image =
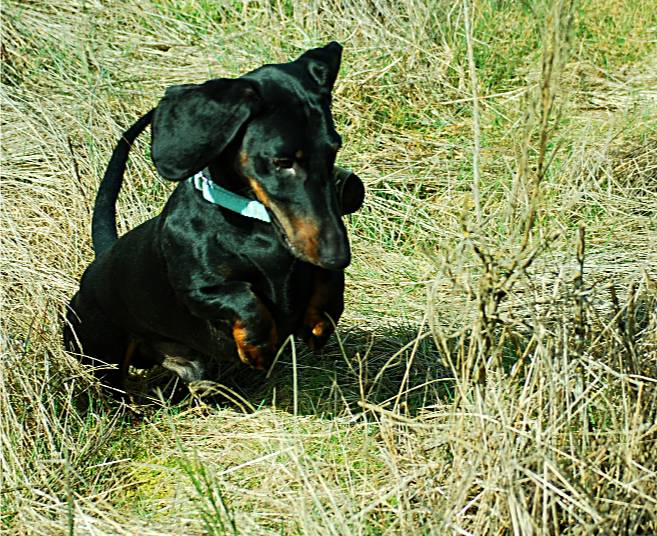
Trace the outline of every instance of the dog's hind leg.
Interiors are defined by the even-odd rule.
[[[187,383],[199,380],[206,379],[206,363],[207,359],[183,344],[165,340],[153,340],[149,341],[131,342],[128,348],[135,348],[126,359],[126,364],[138,368],[149,368],[157,364],[177,374],[183,382]]]
[[[67,311],[64,329],[64,343],[67,350],[77,356],[83,364],[93,366],[95,375],[107,386],[118,389],[124,389],[124,380],[121,366],[125,359],[129,348],[129,336],[121,329],[115,325],[111,321],[101,310],[80,297],[78,292],[71,301]]]

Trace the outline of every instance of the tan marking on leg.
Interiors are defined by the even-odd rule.
[[[312,334],[317,337],[321,337],[324,333],[328,326],[327,327],[328,322],[324,321],[319,321],[321,322],[316,323],[314,328],[312,330]]]
[[[276,326],[268,310],[261,304],[263,321],[270,320],[271,326],[269,339],[264,346],[258,346],[248,343],[249,333],[248,329],[240,319],[236,320],[233,324],[232,333],[236,344],[239,360],[249,366],[259,370],[266,370],[269,365],[268,361],[272,358],[277,346],[278,340],[278,335]]]
[[[315,350],[320,338],[328,338],[335,328],[333,324],[326,314],[326,309],[333,298],[334,289],[326,282],[322,272],[318,270],[314,275],[314,284],[312,293],[304,315],[304,326],[313,335],[307,337],[305,341],[312,350]]]
[[[245,327],[242,322],[238,320],[233,325],[233,329],[232,331],[233,337],[236,343],[239,359],[244,363],[250,366],[252,366],[247,356],[247,353],[245,347],[247,346],[246,339],[248,335],[247,329]]]

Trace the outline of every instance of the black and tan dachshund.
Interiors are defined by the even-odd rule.
[[[339,69],[342,47],[336,42],[308,51],[290,63],[265,65],[236,79],[214,79],[202,84],[169,87],[157,107],[138,120],[118,142],[98,191],[91,225],[95,258],[81,279],[80,289],[71,300],[63,333],[67,350],[80,354],[84,362],[94,364],[104,384],[122,389],[129,365],[144,368],[159,364],[176,372],[185,382],[206,377],[211,360],[239,360],[255,369],[266,370],[288,335],[299,336],[314,350],[323,347],[343,311],[344,269],[350,262],[350,247],[342,216],[359,209],[364,199],[364,185],[356,175],[333,165],[341,143],[330,112],[332,91]],[[159,173],[168,180],[180,181],[161,213],[117,239],[115,207],[131,145],[150,122],[152,126],[151,156]]]

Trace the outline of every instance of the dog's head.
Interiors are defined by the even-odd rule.
[[[156,110],[153,121],[152,156],[159,173],[169,180],[184,180],[223,157],[229,146],[234,153],[233,169],[250,191],[270,212],[276,230],[293,255],[312,264],[330,269],[342,269],[350,263],[349,244],[341,215],[357,210],[362,203],[364,191],[360,179],[352,173],[337,178],[334,173],[335,156],[341,145],[341,139],[335,129],[330,109],[332,89],[339,70],[342,47],[333,42],[321,48],[311,49],[291,63],[266,65],[237,79],[215,79],[200,85],[176,86],[169,88]]]

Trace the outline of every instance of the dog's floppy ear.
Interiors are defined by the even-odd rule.
[[[365,194],[365,188],[363,182],[356,174],[349,170],[335,166],[334,169],[334,177],[340,202],[342,215],[350,214],[357,211],[363,205]]]
[[[296,61],[306,62],[308,71],[311,77],[319,86],[331,91],[337,77],[340,66],[343,47],[338,43],[334,41],[322,47],[309,50],[300,56]]]
[[[167,179],[177,181],[186,179],[204,168],[208,163],[217,158],[259,107],[261,98],[254,82],[242,79],[215,79],[199,85],[181,85],[168,88],[155,111],[152,124],[151,156],[159,173]]]

